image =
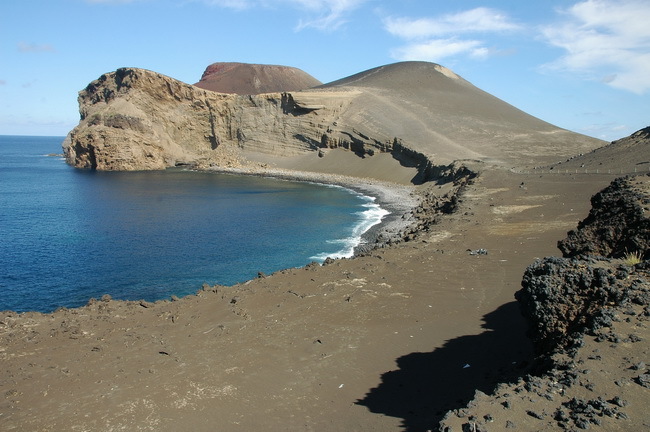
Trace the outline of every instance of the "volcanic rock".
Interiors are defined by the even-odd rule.
[[[484,413],[498,413],[491,418],[494,423],[506,427],[515,419],[518,426],[528,430],[568,430],[600,428],[604,430],[636,430],[648,426],[645,404],[639,402],[647,398],[647,374],[640,373],[645,371],[646,346],[643,341],[648,337],[647,317],[650,304],[650,266],[644,259],[648,252],[648,217],[645,211],[650,195],[650,176],[618,178],[591,199],[592,207],[588,217],[559,244],[565,258],[549,257],[537,261],[527,268],[522,281],[522,289],[515,294],[529,327],[528,334],[534,344],[537,356],[529,372],[516,383],[502,384],[491,396],[469,402],[466,414],[478,419]],[[455,430],[466,421],[456,412],[449,412],[440,425],[440,430]],[[490,428],[477,420],[472,426]],[[494,407],[507,405],[507,412]],[[549,416],[533,415],[545,411]],[[637,254],[623,254],[626,249]]]
[[[440,176],[461,159],[463,164],[480,162],[510,167],[527,166],[532,160],[552,162],[562,155],[569,156],[601,146],[601,141],[558,128],[529,115],[479,89],[444,67],[427,62],[407,62],[379,67],[315,89],[253,95],[224,94],[202,89],[147,70],[126,68],[102,75],[79,93],[81,120],[65,141],[64,149],[68,163],[76,167],[103,170],[161,169],[181,164],[208,166],[276,166],[280,168],[394,180],[395,172],[401,172],[405,182],[420,183]],[[340,163],[340,150],[349,155],[344,163]]]

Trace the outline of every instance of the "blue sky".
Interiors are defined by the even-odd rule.
[[[325,83],[374,67],[404,60],[427,60],[444,65],[482,89],[531,114],[563,128],[611,141],[650,125],[650,0],[504,0],[482,1],[460,0],[59,0],[2,0],[0,7],[0,134],[43,135],[64,135],[78,123],[77,92],[104,73],[125,66],[147,68],[191,84],[198,81],[206,66],[214,62],[225,61],[288,65],[300,68]]]

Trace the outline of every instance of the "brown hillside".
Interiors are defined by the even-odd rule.
[[[201,88],[221,93],[240,94],[244,95],[292,91],[307,89],[322,84],[318,80],[300,69],[284,66],[222,62],[208,65],[199,82],[193,84]]]
[[[80,93],[81,123],[70,134],[66,150],[67,160],[74,166],[102,170],[162,169],[170,166],[187,164],[238,167],[262,164],[266,167],[365,177],[416,185],[439,175],[439,170],[457,161],[478,161],[486,166],[523,169],[556,163],[605,145],[603,141],[562,129],[534,117],[487,93],[440,65],[424,62],[402,62],[375,68],[326,85],[299,91],[287,91],[283,80],[291,75],[286,67],[273,78],[261,72],[282,67],[217,63],[204,76],[203,83],[220,78],[233,89],[248,95],[211,92],[143,69],[124,68],[102,76]],[[251,94],[271,89],[261,85],[270,81],[286,90],[274,93]],[[245,90],[245,83],[254,86]]]
[[[211,92],[146,70],[128,68],[105,74],[79,94],[81,121],[65,142],[66,159],[74,166],[99,170],[156,169],[188,164],[219,170],[231,167],[267,175],[276,166],[312,172],[308,178],[293,170],[297,179],[345,185],[373,197],[392,214],[357,257],[283,270],[232,286],[204,286],[196,295],[154,302],[112,300],[110,279],[105,284],[106,295],[79,309],[60,308],[51,314],[0,312],[0,354],[3,370],[0,386],[0,430],[44,430],[269,431],[349,431],[416,432],[440,429],[440,420],[454,421],[453,430],[553,430],[635,431],[648,429],[648,304],[628,300],[623,309],[613,308],[629,288],[648,294],[647,261],[633,269],[592,259],[573,263],[590,273],[565,272],[572,286],[606,281],[618,298],[598,297],[612,321],[600,321],[602,328],[576,341],[576,357],[564,357],[557,375],[537,378],[529,374],[534,350],[513,294],[522,288],[522,276],[530,264],[558,254],[557,242],[590,214],[589,198],[615,179],[608,171],[567,173],[513,169],[555,163],[604,145],[601,141],[554,127],[488,95],[446,69],[430,63],[407,63],[381,67],[314,90],[244,96]],[[440,165],[470,156],[483,161],[480,174]],[[647,177],[632,184],[642,209],[650,189]],[[389,185],[376,179],[408,183],[416,173],[419,184],[406,186]],[[561,278],[548,278],[548,288],[565,286]],[[218,248],[238,247],[235,242],[214,243]],[[620,147],[620,160],[636,149]],[[250,160],[267,160],[268,166],[249,164]]]
[[[551,169],[561,172],[569,171],[572,172],[579,171],[596,172],[594,171],[615,173],[650,172],[650,126],[633,133],[627,137],[622,138],[602,147],[596,149],[589,153],[578,155],[569,159],[555,164]]]
[[[413,149],[443,160],[466,159],[476,159],[489,163],[508,166],[536,164],[543,161],[558,162],[557,155],[572,155],[591,150],[606,143],[599,140],[559,128],[526,113],[476,87],[450,70],[437,64],[425,62],[401,62],[372,69],[323,86],[324,89],[356,89],[362,92],[345,116],[345,122],[352,124],[359,130],[399,137]]]

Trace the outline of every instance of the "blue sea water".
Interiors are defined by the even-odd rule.
[[[118,299],[151,301],[195,293],[203,283],[229,285],[253,278],[260,271],[268,274],[281,269],[301,266],[330,257],[350,256],[366,230],[379,222],[385,213],[372,199],[344,188],[266,178],[189,171],[177,169],[152,172],[99,172],[78,170],[66,165],[62,157],[47,155],[61,152],[62,137],[0,136],[0,310],[49,312],[59,307],[75,307],[106,294]]]

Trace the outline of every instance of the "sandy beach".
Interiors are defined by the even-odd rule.
[[[199,169],[236,175],[247,175],[282,179],[290,181],[308,182],[342,187],[372,198],[385,210],[389,212],[382,220],[380,224],[371,227],[362,237],[362,243],[355,250],[355,254],[378,247],[382,247],[389,243],[402,240],[405,231],[414,229],[413,225],[417,225],[414,214],[421,203],[419,189],[413,186],[375,179],[315,172],[300,171],[277,168],[224,168],[213,167]],[[444,187],[446,191],[452,190],[452,186],[448,185]]]

